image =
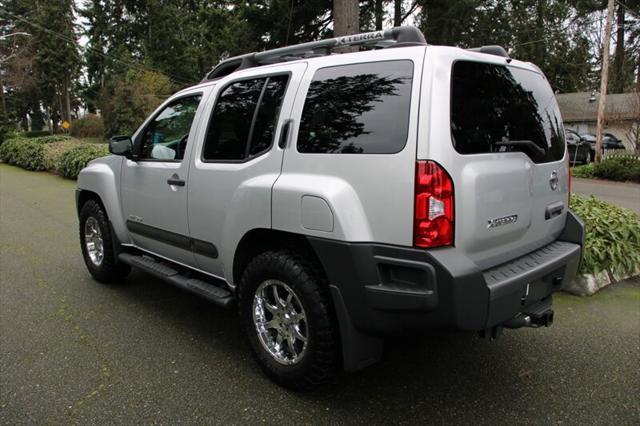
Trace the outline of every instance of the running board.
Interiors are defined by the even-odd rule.
[[[219,306],[227,308],[232,305],[234,298],[231,292],[214,284],[196,278],[192,278],[182,275],[177,268],[169,263],[147,255],[139,255],[123,252],[118,255],[118,260],[133,267],[139,268],[154,276],[183,289],[198,295],[214,303]]]

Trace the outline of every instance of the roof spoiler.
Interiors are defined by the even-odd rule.
[[[403,26],[383,30],[344,36],[300,44],[259,52],[248,53],[225,60],[216,65],[205,77],[202,81],[208,81],[220,78],[242,69],[305,58],[329,55],[334,49],[347,46],[399,47],[404,46],[426,45],[425,37],[417,27]]]
[[[501,46],[497,45],[486,45],[481,47],[465,49],[467,50],[475,52],[489,54],[509,58],[507,51]]]

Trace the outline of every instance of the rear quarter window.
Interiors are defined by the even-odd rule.
[[[302,113],[297,145],[298,151],[303,153],[382,154],[396,153],[402,150],[406,144],[408,132],[411,90],[413,75],[413,62],[408,60],[378,62],[344,65],[319,69],[315,74],[309,88]]]
[[[452,141],[456,151],[462,154],[470,154],[512,152],[516,151],[526,153],[536,164],[560,160],[564,157],[565,143],[561,117],[555,96],[545,78],[539,73],[510,66],[468,61],[458,61],[453,64],[451,92],[451,125]]]

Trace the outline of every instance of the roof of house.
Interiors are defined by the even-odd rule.
[[[597,112],[600,95],[595,93],[595,100],[593,100],[591,92],[579,92],[575,93],[556,94],[556,96],[564,122],[576,122],[597,121]],[[636,93],[624,93],[620,94],[608,94],[606,98],[606,103],[605,112],[607,121],[640,119],[640,113],[638,110],[640,103]]]

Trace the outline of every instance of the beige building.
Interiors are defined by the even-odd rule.
[[[638,149],[640,134],[640,92],[631,93],[613,94],[607,95],[605,113],[605,131],[614,135],[622,140],[627,149]],[[596,133],[597,123],[597,112],[599,100],[599,94],[587,92],[557,94],[556,96],[561,112],[565,128],[571,129],[581,133]]]

